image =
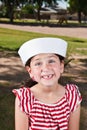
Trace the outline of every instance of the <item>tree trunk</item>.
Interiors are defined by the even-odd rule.
[[[78,20],[80,24],[81,22],[81,11],[78,11]]]
[[[41,20],[40,13],[41,7],[39,3],[38,5],[37,15],[37,19],[40,21]]]
[[[7,3],[7,14],[11,23],[13,23],[14,15],[14,2],[12,3]]]
[[[13,22],[14,16],[14,12],[13,7],[11,7],[9,15],[10,21],[12,24]]]

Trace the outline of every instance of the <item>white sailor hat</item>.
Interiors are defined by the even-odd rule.
[[[45,53],[52,53],[57,54],[63,57],[66,57],[67,43],[67,42],[59,38],[45,37],[43,38],[38,38],[30,40],[24,43],[20,48],[18,52],[18,54],[19,54],[22,61],[24,65],[25,65],[28,60],[32,57],[38,54]]]

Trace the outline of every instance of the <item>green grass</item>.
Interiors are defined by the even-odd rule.
[[[33,38],[43,36],[41,34],[31,33],[32,32],[27,33],[29,32],[17,31],[6,29],[0,28],[0,49],[7,50],[13,50],[11,51],[17,50],[22,43]]]
[[[41,19],[41,21],[39,21],[35,19],[28,19],[24,18],[26,19],[14,19],[13,22],[17,24],[33,24],[31,25],[35,24],[34,25],[38,24],[36,25],[40,24],[44,26],[45,25],[49,25],[47,26],[51,25],[55,25],[60,26],[60,23],[59,25],[58,20],[54,19],[49,19],[51,20],[43,19],[45,20]],[[80,26],[85,27],[87,27],[87,23],[84,21],[81,23],[78,22],[78,20],[67,20],[67,23],[63,23],[63,25],[69,27],[67,26],[71,26],[72,28],[72,26],[76,27]],[[7,18],[0,18],[1,23],[2,22],[8,23],[11,21]]]
[[[73,54],[71,53],[75,54],[75,53],[77,54],[78,53],[82,55],[87,55],[87,50],[85,49],[84,51],[84,48],[87,48],[87,39],[73,38],[61,36],[52,35],[50,34],[51,35],[47,34],[35,33],[30,32],[20,31],[8,29],[0,28],[0,50],[6,50],[17,51],[21,44],[22,44],[26,41],[34,38],[41,37],[48,37],[46,36],[51,37],[57,37],[62,38],[68,42],[68,55]]]
[[[61,36],[44,34],[38,33],[34,33],[30,32],[20,31],[9,29],[0,28],[0,51],[10,51],[12,53],[13,51],[17,51],[21,44],[22,44],[26,41],[34,38],[41,37],[57,37],[62,38],[68,42],[68,51],[67,55],[69,56],[73,54],[73,55],[77,54],[82,55],[87,55],[87,49],[86,51],[87,45],[87,39],[73,38]],[[0,82],[0,130],[14,130],[14,96],[10,90],[11,90],[10,85],[11,84],[1,84]],[[87,125],[86,120],[87,114],[86,114],[87,112],[86,107],[83,106],[82,109],[81,124],[80,122],[81,126],[81,130],[86,130],[86,123]],[[83,96],[85,96],[85,98],[87,94],[84,89],[83,92]]]

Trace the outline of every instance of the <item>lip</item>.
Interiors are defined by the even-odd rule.
[[[48,74],[50,75],[45,75],[41,76],[42,78],[48,80],[53,78],[53,74]]]

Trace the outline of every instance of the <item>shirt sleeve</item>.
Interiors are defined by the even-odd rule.
[[[82,97],[80,92],[78,86],[77,86],[73,84],[69,84],[71,85],[67,85],[68,94],[67,95],[68,102],[70,107],[70,111],[72,112],[75,111],[78,106],[81,102],[82,101]]]
[[[31,107],[31,98],[30,100],[31,95],[29,89],[24,87],[23,88],[17,89],[13,89],[13,91],[12,91],[15,95],[16,96],[17,96],[19,100],[19,104],[20,110],[28,115],[29,115],[29,114]]]

